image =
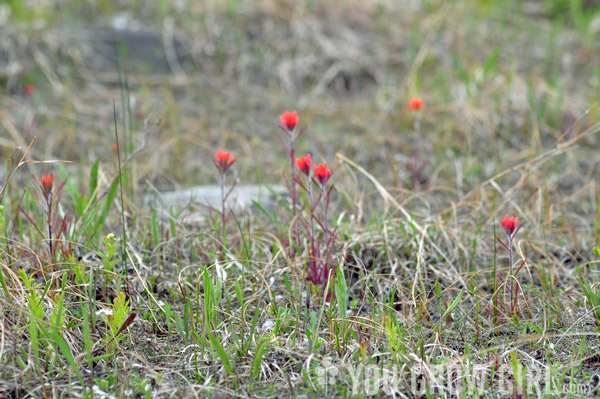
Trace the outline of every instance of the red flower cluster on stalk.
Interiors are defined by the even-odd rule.
[[[213,161],[219,173],[218,180],[220,184],[221,196],[221,226],[222,242],[220,245],[220,261],[225,260],[225,248],[224,244],[226,241],[226,223],[227,219],[226,206],[226,199],[228,195],[225,190],[225,184],[226,174],[229,169],[235,162],[237,158],[235,157],[229,152],[218,149],[213,158]]]
[[[48,174],[48,172],[46,172],[46,176],[40,176],[40,186],[45,199],[48,200],[52,192],[54,182],[54,178],[53,174]]]
[[[315,176],[316,178],[322,186],[324,186],[330,178],[332,174],[332,173],[327,167],[327,162],[325,162],[318,165],[315,165],[314,169],[315,171]]]
[[[302,128],[298,128],[299,117],[297,111],[290,112],[285,110],[279,117],[281,124],[277,127],[286,133],[287,138],[283,138],[276,132],[276,136],[279,141],[288,154],[290,161],[290,183],[288,187],[292,204],[292,219],[294,219],[296,215],[298,199],[296,193],[296,181],[294,161],[295,159],[295,144],[305,131],[306,127]]]
[[[337,237],[336,229],[330,230],[328,224],[328,211],[331,193],[333,186],[326,186],[333,173],[328,168],[326,162],[319,164],[313,164],[310,153],[295,159],[295,143],[305,131],[305,127],[298,129],[299,116],[296,111],[291,112],[285,111],[279,117],[281,124],[279,128],[288,134],[288,140],[284,140],[277,134],[278,139],[290,157],[290,181],[286,184],[290,192],[291,204],[291,220],[296,220],[296,213],[298,209],[296,205],[298,201],[296,188],[297,184],[307,193],[306,204],[299,210],[308,209],[309,213],[308,219],[300,219],[300,224],[305,227],[309,244],[306,266],[306,278],[313,284],[321,287],[326,300],[330,300],[333,291],[324,292],[331,276],[335,274],[337,267],[332,259],[335,243]],[[298,228],[292,225],[292,239],[298,246],[302,241],[298,236]],[[313,186],[315,182],[319,187],[318,197],[313,198]],[[306,179],[296,178],[296,166]],[[321,205],[321,212],[317,211],[319,201]],[[311,168],[315,169],[312,177]]]
[[[520,285],[517,276],[527,261],[523,260],[519,266],[515,265],[513,257],[514,253],[513,246],[513,241],[521,227],[518,217],[510,217],[506,214],[504,218],[500,223],[508,237],[506,242],[497,237],[497,241],[505,248],[508,253],[509,258],[508,273],[504,278],[500,274],[496,274],[496,278],[506,285],[507,289],[510,294],[510,300],[507,304],[504,300],[499,299],[495,293],[493,301],[495,310],[494,311],[489,307],[485,309],[492,315],[496,317],[495,311],[499,311],[503,316],[515,318],[520,314],[519,301],[519,297]]]
[[[49,260],[47,264],[42,267],[42,273],[52,269],[56,259],[57,249],[64,257],[72,254],[72,242],[69,236],[70,221],[66,215],[61,215],[62,211],[60,204],[61,194],[66,182],[65,180],[58,185],[54,175],[46,170],[45,175],[32,176],[36,190],[32,192],[44,213],[47,234],[44,238],[49,248]],[[36,224],[33,218],[28,215],[28,209],[22,208],[19,210],[26,216],[31,223]],[[41,233],[43,230],[41,226],[37,226],[36,230]]]
[[[514,217],[510,217],[506,214],[505,217],[501,223],[502,228],[503,227],[505,231],[508,236],[512,236],[515,231],[517,228],[519,219]]]
[[[285,111],[281,116],[280,114],[280,119],[281,123],[285,126],[288,132],[292,132],[295,128],[299,121],[299,117],[296,110],[290,113],[289,111]]]
[[[307,176],[309,176],[312,162],[310,153],[305,156],[303,156],[297,159],[296,160],[296,164],[299,169]]]
[[[325,293],[330,277],[336,274],[337,266],[333,258],[337,235],[336,228],[330,229],[328,223],[328,211],[333,185],[328,183],[332,175],[326,162],[317,165],[313,163],[310,154],[295,159],[295,144],[306,128],[298,128],[299,117],[297,111],[285,111],[278,117],[281,123],[278,127],[286,134],[282,137],[277,133],[277,138],[289,156],[291,169],[288,175],[284,174],[287,187],[290,193],[291,207],[290,229],[291,235],[289,246],[290,254],[297,255],[299,249],[305,241],[300,238],[301,228],[304,227],[308,243],[305,276],[313,285],[320,286],[324,300],[331,300],[333,293],[333,289]],[[219,149],[213,156],[214,163],[219,173],[216,177],[221,187],[221,221],[220,226],[222,238],[218,247],[221,262],[225,259],[227,236],[226,223],[226,198],[228,194],[225,189],[226,173],[236,160],[232,154]],[[297,197],[297,185],[307,193],[307,197]],[[319,187],[318,196],[313,197],[313,188],[315,184]],[[306,203],[302,206],[297,206],[301,198],[305,198]],[[299,174],[296,168],[301,169]],[[310,302],[307,296],[307,305]]]
[[[217,169],[221,175],[225,174],[228,170],[235,162],[237,158],[232,156],[231,152],[226,152],[219,149],[216,153],[214,157],[214,162]]]

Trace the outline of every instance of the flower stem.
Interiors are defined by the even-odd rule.
[[[325,283],[324,288],[328,285],[329,271],[329,248],[328,225],[328,206],[326,197],[326,193],[325,184],[321,184],[321,191],[322,201],[324,212],[324,218],[323,222],[324,232],[324,239],[325,247],[326,251],[325,264],[323,272],[325,274],[324,279]]]
[[[514,303],[513,300],[513,294],[514,290],[513,285],[514,285],[513,278],[514,278],[513,273],[513,251],[512,236],[508,234],[509,261],[509,265],[510,287],[511,301],[511,305],[512,307]],[[514,311],[516,309],[513,309],[513,313]]]
[[[328,238],[328,228],[327,213],[328,215],[326,196],[325,185],[321,185],[321,191],[322,201],[324,212],[324,237],[325,243],[327,246]]]
[[[226,228],[225,223],[226,225],[225,206],[225,174],[223,173],[220,180],[221,190],[221,200],[222,204],[221,213],[222,235],[221,251],[220,256],[220,261],[224,261],[224,256],[226,236]]]
[[[48,196],[47,201],[47,213],[48,235],[50,252],[50,256],[51,262],[53,265],[54,261],[53,246],[52,230],[51,225],[52,203],[52,194],[51,192]]]
[[[292,219],[294,219],[296,215],[295,214],[296,208],[295,177],[295,170],[294,159],[295,155],[294,142],[294,132],[290,130],[289,135],[289,149],[291,168],[291,173],[290,192],[292,203]]]
[[[309,199],[309,209],[311,216],[310,215],[311,231],[311,237],[314,237],[314,231],[313,204],[312,185],[310,177],[310,175],[307,175],[307,187]]]

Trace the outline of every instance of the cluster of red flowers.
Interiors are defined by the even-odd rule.
[[[314,171],[314,180],[320,184],[324,203],[324,231],[326,236],[328,231],[327,226],[327,208],[329,201],[329,192],[326,192],[325,187],[333,174],[328,168],[327,162],[313,165],[311,155],[307,154],[296,159],[295,164],[306,177],[309,184],[308,189],[310,191],[311,171],[311,165]],[[231,153],[218,149],[213,157],[213,161],[221,177],[221,184],[224,185],[224,176],[237,160]],[[500,223],[508,237],[508,244],[501,243],[510,253],[510,261],[512,267],[512,239],[517,233],[520,227],[518,218],[506,215]],[[291,112],[286,111],[278,117],[282,124],[281,128],[289,133],[292,138],[299,121],[299,117],[296,111]],[[46,171],[46,175],[39,177],[39,187],[46,201],[50,201],[53,189],[54,181],[54,176]],[[419,98],[412,98],[409,102],[407,108],[412,111],[418,111],[422,109],[424,105],[423,100]],[[29,95],[33,93],[33,85],[27,85],[24,90]],[[223,216],[225,213],[224,204],[223,206]],[[113,147],[116,152],[116,142]],[[327,246],[328,241],[326,237],[325,241]],[[291,154],[293,161],[293,150]]]
[[[327,166],[327,161],[318,165],[314,164],[314,175],[317,180],[321,185],[325,185],[331,177],[332,173]],[[311,156],[312,155],[308,154],[297,159],[296,160],[296,164],[298,168],[302,171],[302,173],[308,177],[310,174],[310,170],[312,163]]]
[[[215,154],[213,160],[217,169],[221,175],[225,174],[238,158],[232,156],[232,154],[219,149]],[[286,111],[280,115],[280,121],[288,132],[293,132],[299,121],[299,117],[296,110],[292,112]],[[328,168],[326,162],[314,166],[314,176],[321,185],[325,185],[331,177],[332,173]],[[310,170],[312,163],[310,154],[296,159],[296,165],[306,176],[310,176]]]

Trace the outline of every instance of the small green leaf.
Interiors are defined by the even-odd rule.
[[[119,185],[118,183],[118,179],[115,179],[112,184],[109,192],[107,197],[104,202],[100,215],[95,225],[95,231],[98,235],[100,233],[106,219],[112,203],[116,196]]]
[[[53,339],[55,344],[60,350],[63,355],[76,374],[82,386],[86,386],[85,385],[84,381],[80,373],[77,365],[70,349],[60,334],[54,327],[51,331],[51,335]]]
[[[461,289],[460,293],[458,295],[446,310],[443,315],[442,318],[443,321],[456,307],[459,303],[464,293],[464,289]]]
[[[97,159],[94,163],[91,170],[90,175],[89,187],[90,203],[94,202],[96,197],[96,193],[95,192],[97,188],[98,179],[99,159]]]
[[[227,373],[233,374],[233,370],[229,356],[223,347],[214,335],[210,332],[208,332],[210,342],[213,348],[217,353],[222,362]]]
[[[259,374],[262,361],[262,359],[267,348],[267,340],[263,340],[259,345],[256,352],[252,365],[252,378],[257,378]]]

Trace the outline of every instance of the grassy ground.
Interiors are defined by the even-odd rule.
[[[0,200],[0,397],[281,397],[285,396],[504,397],[588,397],[600,394],[600,290],[596,247],[600,236],[598,106],[600,79],[598,40],[600,15],[597,2],[579,1],[299,1],[45,1],[32,8],[22,1],[0,4],[0,149],[4,167]],[[176,213],[166,221],[141,203],[147,193],[216,182],[212,154],[220,147],[239,157],[229,172],[227,183],[282,184],[290,172],[290,159],[276,138],[278,116],[285,110],[297,110],[306,131],[296,144],[296,155],[311,153],[315,162],[327,161],[333,172],[329,210],[326,220],[314,185],[315,233],[310,234],[311,214],[306,205],[295,219],[285,198],[276,209],[228,215],[224,234],[218,209],[199,224],[184,223]],[[507,214],[518,217],[523,227],[514,235],[514,268],[502,243],[508,238],[499,222]],[[329,289],[308,281],[306,267],[313,260],[333,271]],[[40,177],[48,171],[55,175],[50,216]],[[426,106],[418,113],[406,109],[410,97],[423,97]],[[113,147],[116,126],[119,137],[120,167]],[[131,28],[115,35],[113,26]]]

